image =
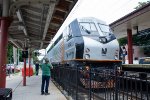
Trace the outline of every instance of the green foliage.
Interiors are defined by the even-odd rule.
[[[13,45],[12,44],[8,44],[7,49],[7,63],[13,63],[14,62],[13,57]],[[22,54],[22,50],[18,49],[19,51],[19,61],[22,62],[23,62]],[[31,59],[32,57],[34,62],[37,61],[38,61],[37,55],[36,57],[33,53],[31,56]]]
[[[138,9],[149,3],[150,1],[146,1],[148,2],[138,2],[139,5],[133,9]]]
[[[36,57],[34,54],[32,56],[34,64],[36,61],[38,61],[37,55]]]
[[[7,47],[7,63],[13,63],[14,62],[13,55],[13,45],[9,43]],[[19,61],[23,62],[22,53],[22,51],[18,49],[19,51]]]
[[[122,38],[118,39],[119,45],[123,46],[123,45],[127,44],[127,37]]]
[[[140,37],[136,35],[133,35],[132,38],[133,45],[140,46],[145,46],[150,45],[150,38],[149,40],[150,36],[147,36],[147,39],[144,35],[144,37]],[[122,46],[128,43],[127,37],[122,38],[118,39],[119,44]]]
[[[8,44],[7,49],[7,63],[12,63],[13,61],[13,45],[12,44]]]
[[[149,46],[147,47],[142,48],[144,49],[144,54],[148,56],[150,56],[150,47]]]
[[[22,62],[23,62],[22,54],[22,50],[18,49],[19,51],[19,61]]]
[[[150,56],[150,35],[144,36],[133,35],[132,39],[133,45],[139,46],[143,47],[144,53],[145,54],[148,56]],[[122,46],[126,44],[127,44],[127,37],[122,38],[118,39],[119,44]]]

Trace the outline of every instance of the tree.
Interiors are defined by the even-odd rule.
[[[146,1],[148,2],[138,2],[138,6],[133,9],[138,9],[144,6],[150,2],[150,1]]]
[[[32,56],[34,64],[37,60],[38,62],[38,56],[37,58],[38,55],[34,53],[36,52],[32,52]]]
[[[13,45],[10,43],[8,43],[7,50],[7,63],[13,63],[14,62],[13,55]],[[17,49],[19,50],[19,61],[23,62],[22,54],[22,50],[21,49]],[[35,55],[32,51],[31,56],[32,54],[31,59],[32,57],[34,62],[38,60],[37,56],[39,55]]]
[[[9,43],[7,47],[7,63],[12,63],[13,61],[13,45]]]
[[[19,51],[19,61],[23,62],[22,54],[22,50],[18,49]]]
[[[119,45],[123,46],[123,45],[127,44],[127,37],[122,38],[118,39]]]
[[[148,56],[150,56],[150,46],[146,46],[142,49],[144,50],[144,54]]]

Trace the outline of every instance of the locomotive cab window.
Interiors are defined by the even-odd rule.
[[[109,42],[115,39],[116,39],[116,38],[112,32],[108,25],[98,23],[98,25],[103,34],[103,37],[104,35],[107,40],[107,42]]]
[[[69,26],[69,30],[68,35],[69,38],[72,38],[72,31],[71,26]]]
[[[98,25],[100,29],[103,33],[104,36],[106,36],[110,34],[112,34],[112,33],[108,25],[100,24],[98,24]]]
[[[94,23],[80,22],[80,26],[81,30],[89,34],[91,34],[93,32],[97,32],[97,31],[96,27]]]
[[[73,36],[72,35],[72,30],[70,25],[69,27],[65,27],[67,28],[63,31],[64,37],[68,42]]]

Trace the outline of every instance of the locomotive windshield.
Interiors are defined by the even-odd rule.
[[[108,25],[98,23],[98,25],[102,32],[105,37],[106,35],[107,41],[108,42],[109,42],[115,39],[116,39],[116,38],[112,32]]]
[[[84,31],[89,34],[92,32],[97,32],[97,31],[96,27],[94,23],[84,22],[82,22],[81,24],[80,22],[81,30]]]
[[[112,33],[108,25],[100,24],[98,24],[99,28],[100,28],[104,35],[112,34]]]

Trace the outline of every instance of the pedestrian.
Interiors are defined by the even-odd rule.
[[[123,57],[122,61],[123,59],[123,64],[125,64],[125,57],[127,54],[127,52],[125,46],[122,47],[122,53]]]
[[[7,74],[10,78],[11,71],[11,67],[12,66],[8,65],[6,71],[7,69]]]
[[[44,63],[40,65],[42,72],[42,80],[41,91],[41,95],[46,94],[44,95],[48,95],[51,93],[48,92],[49,82],[51,74],[50,68],[51,70],[52,66],[49,62],[48,58],[44,58],[45,63],[44,61]]]
[[[38,75],[39,71],[39,62],[37,61],[35,65],[36,75]]]
[[[120,45],[119,52],[119,60],[122,60],[123,58],[123,51],[121,46]]]

